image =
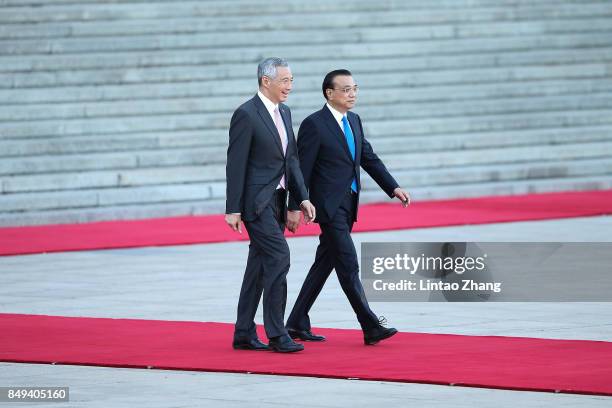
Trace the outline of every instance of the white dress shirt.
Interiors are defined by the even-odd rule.
[[[257,94],[264,104],[271,117],[273,122],[274,122],[274,111],[277,107],[278,109],[278,104],[275,104],[271,101],[260,91],[258,91]]]
[[[331,111],[332,114],[339,126],[343,133],[344,133],[344,126],[342,122],[342,120],[345,115],[338,111],[334,108],[328,103],[326,103],[327,108]],[[349,125],[350,127],[350,122]]]
[[[275,116],[275,111],[279,108],[279,116],[280,114],[279,104],[275,104],[260,91],[258,91],[258,95],[264,104],[272,119],[272,120],[276,125]],[[288,133],[281,115],[281,125],[284,129],[284,135],[280,135],[281,138],[288,138]],[[278,184],[277,189],[285,188],[282,183],[285,181],[283,176],[280,183]],[[285,147],[288,144],[288,140],[284,139],[282,143]]]

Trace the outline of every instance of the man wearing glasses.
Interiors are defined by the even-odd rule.
[[[290,337],[307,341],[324,341],[324,337],[312,333],[309,312],[331,271],[335,269],[341,286],[355,313],[363,331],[365,345],[373,345],[397,333],[397,329],[384,327],[385,319],[377,317],[369,307],[359,276],[359,266],[355,247],[350,234],[357,215],[360,187],[360,166],[364,169],[391,198],[396,197],[407,207],[410,201],[408,193],[400,188],[365,138],[360,118],[357,114],[350,112],[355,103],[358,89],[349,70],[335,70],[325,76],[322,89],[326,102],[322,109],[312,114],[301,123],[298,135],[298,149],[301,169],[311,200],[315,207],[321,232],[314,262],[308,273],[286,325]],[[298,211],[290,211],[288,218],[288,229],[296,232],[301,217]],[[297,202],[290,199],[290,210],[299,209]]]
[[[293,77],[287,62],[279,58],[268,58],[258,65],[259,91],[254,97],[240,106],[234,113],[230,123],[226,173],[227,180],[226,223],[235,231],[242,233],[241,224],[243,220],[250,239],[249,253],[239,299],[233,343],[235,349],[260,351],[271,349],[278,352],[293,352],[303,350],[303,346],[295,342],[289,337],[284,325],[284,319],[287,291],[286,275],[289,269],[289,249],[283,233],[286,219],[286,190],[290,192],[304,213],[307,222],[315,219],[315,209],[308,199],[308,195],[299,166],[296,143],[292,128],[291,114],[289,108],[283,104],[292,88]],[[269,346],[261,342],[257,337],[254,318],[263,291],[264,326],[269,342]]]

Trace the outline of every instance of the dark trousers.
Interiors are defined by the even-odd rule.
[[[334,268],[341,286],[352,307],[363,330],[368,330],[378,326],[378,319],[369,306],[359,276],[359,265],[355,247],[350,234],[353,226],[353,215],[356,208],[356,195],[348,191],[331,222],[320,224],[321,232],[314,262],[310,269],[301,289],[295,304],[287,321],[287,327],[299,330],[311,330],[311,324],[308,314],[331,272]]]
[[[257,219],[253,221],[244,223],[250,238],[249,253],[238,304],[234,337],[256,338],[256,327],[254,318],[263,292],[263,310],[265,331],[268,338],[287,334],[284,324],[284,318],[287,294],[287,284],[286,277],[290,264],[290,257],[289,248],[283,233],[285,226],[286,195],[285,190],[277,190],[273,198]]]

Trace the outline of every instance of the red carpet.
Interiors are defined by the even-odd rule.
[[[503,222],[551,219],[612,214],[612,189],[603,191],[572,192],[490,197],[420,202],[416,202],[406,210],[398,203],[362,205],[354,231],[360,232]],[[55,225],[9,228],[0,228],[0,255],[11,255],[80,250],[192,244],[244,240],[248,239],[246,231],[242,236],[230,230],[224,222],[223,215],[209,215],[126,221],[102,222],[86,224]],[[301,226],[297,236],[314,235],[319,234],[318,225]]]
[[[599,341],[536,339],[530,338],[401,333],[379,345],[365,347],[359,330],[319,329],[315,331],[328,336],[328,341],[321,343],[307,343],[305,352],[288,355],[266,352],[235,351],[231,347],[233,325],[222,323],[181,322],[123,319],[81,318],[11,314],[0,314],[0,361],[25,363],[49,363],[119,367],[144,368],[268,374],[424,383],[507,389],[605,395],[612,396],[612,343]]]

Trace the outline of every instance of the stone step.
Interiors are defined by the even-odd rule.
[[[450,133],[460,133],[506,129],[520,129],[610,124],[612,120],[611,110],[607,109],[592,109],[590,110],[572,110],[511,113],[496,115],[479,115],[460,117],[450,117],[438,116],[433,111],[430,117],[409,118],[379,121],[364,118],[363,125],[367,136],[383,135],[392,136]],[[214,121],[200,114],[181,114],[64,120],[44,120],[20,123],[16,122],[0,123],[0,140],[11,140],[27,138],[48,138],[94,134],[101,135],[111,135],[152,131],[156,132],[182,130],[211,130],[215,129],[227,131],[231,114],[214,115]],[[295,130],[309,111],[300,116],[294,113],[293,117]]]
[[[76,154],[82,153],[101,152],[133,151],[143,149],[147,150],[161,148],[158,138],[145,134],[127,138],[119,136],[109,136],[101,138],[87,137],[66,138],[51,140],[45,140],[27,139],[19,141],[0,141],[0,157],[24,157],[41,155]]]
[[[88,171],[110,169],[130,169],[154,167],[164,167],[182,165],[204,165],[216,163],[223,163],[226,159],[225,155],[219,156],[218,148],[198,147],[200,148],[155,150],[150,151],[140,150],[133,152],[120,152],[73,155],[49,155],[26,158],[11,158],[3,159],[0,163],[0,175],[10,175],[83,171]]]
[[[68,190],[86,190],[108,188],[124,188],[157,185],[200,183],[209,183],[215,186],[225,182],[225,165],[208,165],[206,166],[185,166],[165,168],[154,168],[127,170],[98,171],[70,173],[46,174],[7,177],[0,181],[0,193],[6,194],[48,192]],[[555,161],[538,161],[507,164],[491,164],[430,169],[393,170],[393,175],[401,185],[413,187],[435,185],[514,180],[537,178],[572,177],[594,175],[603,175],[612,173],[612,158],[595,159]],[[367,190],[378,189],[377,184],[362,170],[362,189]],[[216,188],[215,192],[221,195],[216,198],[224,198],[224,189]]]
[[[373,100],[360,97],[358,109],[362,117],[371,120],[379,120],[403,118],[415,118],[433,116],[445,116],[490,114],[507,112],[565,110],[612,108],[612,95],[604,84],[596,93],[588,93],[565,95],[516,97],[510,98],[496,98],[478,99],[465,95],[463,100],[446,102],[440,100],[445,93],[440,94],[435,102],[415,101],[402,100],[396,96],[395,100],[381,100],[375,97],[374,91],[369,92]],[[45,120],[100,118],[105,117],[112,120],[127,116],[150,116],[174,114],[201,114],[202,118],[210,120],[210,124],[219,123],[227,125],[228,117],[231,117],[233,109],[243,102],[242,98],[227,98],[228,102],[215,105],[216,100],[207,98],[183,98],[177,99],[119,102],[79,104],[30,105],[26,111],[22,106],[6,107],[0,110],[0,122],[27,122]],[[305,117],[314,111],[320,109],[322,103],[320,94],[310,93],[310,100],[302,100],[304,105],[292,105],[292,115],[298,117]]]
[[[544,96],[551,97],[558,95],[569,98],[581,94],[608,94],[612,88],[612,79],[594,79],[586,78],[569,81],[558,80],[538,81],[536,87],[533,81],[517,82],[501,84],[493,83],[428,86],[412,88],[407,93],[404,88],[396,87],[363,88],[359,94],[358,107],[361,112],[371,105],[455,101],[477,101],[487,99],[495,99]],[[21,104],[12,103],[3,108],[0,114],[5,120],[17,120],[21,118],[42,119],[77,117],[110,116],[121,114],[145,113],[152,108],[164,112],[158,105],[169,107],[166,112],[177,111],[183,112],[190,111],[223,112],[230,114],[237,107],[252,96],[252,92],[241,95],[222,96],[196,95],[185,97],[171,97],[171,95],[143,98],[138,94],[138,100],[130,89],[125,89],[123,100],[80,102],[29,103],[26,111]],[[319,90],[297,91],[292,94],[288,103],[293,110],[317,107],[325,102]],[[189,91],[182,89],[175,91],[195,93],[198,86],[192,86]],[[132,96],[134,99],[124,100]]]
[[[572,177],[603,176],[612,174],[612,158],[608,157],[601,159],[574,160],[554,161],[539,161],[526,163],[465,166],[449,168],[418,170],[394,171],[393,175],[400,185],[409,190],[426,187],[437,186],[457,186],[463,184],[499,182],[516,180],[549,179]],[[361,179],[363,191],[381,191],[378,185],[363,170]]]
[[[589,111],[576,111],[527,113],[450,118],[435,118],[404,120],[372,121],[363,122],[365,135],[407,136],[433,134],[447,134],[485,132],[489,132],[505,130],[521,130],[583,126],[592,126],[609,125],[612,121],[612,112],[605,110],[593,110]]]
[[[147,50],[191,48],[206,44],[211,48],[234,47],[245,47],[262,44],[275,45],[300,44],[325,44],[332,38],[337,42],[346,43],[357,42],[362,43],[396,41],[452,40],[465,38],[480,39],[527,36],[532,37],[536,36],[596,33],[608,34],[610,30],[610,18],[604,19],[576,19],[565,21],[558,21],[550,30],[545,30],[546,25],[530,24],[522,24],[532,29],[522,31],[519,24],[498,25],[497,22],[482,26],[473,26],[459,34],[453,25],[409,26],[363,26],[343,28],[331,24],[329,31],[318,28],[290,29],[276,29],[272,31],[251,31],[243,30],[237,31],[177,34],[163,34],[151,33],[136,35],[115,34],[101,37],[90,37],[82,36],[71,38],[0,39],[0,54],[9,55],[90,53],[95,52],[114,52],[128,50]]]
[[[446,118],[439,117],[382,121],[363,121],[366,136],[375,137],[380,135],[395,136],[438,134],[450,134],[498,130],[531,129],[553,127],[590,126],[610,125],[612,118],[608,109],[592,110],[545,112]],[[216,130],[215,135],[228,130],[229,116],[215,129],[211,128],[212,124],[198,115],[160,115],[154,118],[148,117],[138,117],[120,118],[114,121],[107,118],[101,119],[62,121],[40,121],[29,124],[0,124],[0,140],[11,140],[36,137],[52,139],[56,137],[94,135],[112,135],[148,132],[200,131],[205,132]],[[303,118],[293,116],[295,131]]]
[[[439,134],[403,136],[367,135],[368,139],[378,153],[390,153],[398,151],[398,146],[404,151],[436,151],[499,147],[575,143],[583,142],[608,141],[612,139],[612,126],[579,126],[575,127],[526,130],[522,129],[511,131],[480,132],[460,134]],[[51,155],[71,155],[89,153],[149,150],[194,147],[210,147],[223,157],[226,153],[228,138],[227,130],[206,134],[199,131],[186,131],[184,132],[131,134],[127,136],[112,136],[98,137],[94,136],[57,138],[42,142],[37,139],[32,139],[0,141],[0,157],[23,157]]]
[[[80,223],[95,222],[107,220],[122,220],[143,219],[204,214],[222,214],[225,209],[225,200],[215,199],[203,201],[199,200],[173,203],[152,203],[133,205],[112,206],[88,208],[39,211],[0,213],[0,226],[14,226]]]
[[[426,40],[416,42],[408,41],[392,41],[369,43],[351,42],[335,44],[333,36],[315,47],[309,44],[273,45],[265,45],[237,47],[210,48],[208,44],[190,43],[189,48],[166,50],[160,48],[144,51],[136,47],[120,51],[58,55],[51,54],[41,55],[31,55],[26,58],[22,55],[8,55],[0,58],[3,71],[28,71],[44,68],[44,70],[65,69],[78,69],[99,67],[154,64],[156,59],[164,60],[174,55],[190,54],[181,58],[189,61],[189,66],[198,63],[203,65],[235,63],[256,63],[266,55],[280,55],[293,62],[308,60],[333,59],[340,61],[350,58],[367,58],[414,57],[474,54],[494,52],[510,52],[540,50],[564,50],[588,47],[610,47],[609,32],[594,33],[518,36],[511,37]]]
[[[537,162],[544,160],[566,160],[596,158],[603,158],[612,156],[612,141],[605,142],[583,143],[556,145],[511,147],[487,149],[473,149],[462,151],[400,153],[380,155],[389,170],[429,169],[439,167],[467,166],[483,164],[500,163]]]
[[[502,114],[529,113],[556,111],[571,111],[597,109],[612,109],[612,95],[596,94],[583,94],[570,97],[565,96],[517,98],[507,99],[470,100],[454,102],[434,102],[381,104],[364,107],[358,111],[364,121],[387,121],[399,119],[408,120],[412,119],[438,117],[448,118],[461,117],[467,118],[484,115]],[[295,117],[305,117],[314,110],[295,109],[294,113]],[[211,117],[211,121],[216,120]]]
[[[178,81],[186,78],[207,80],[212,79],[223,79],[239,77],[246,78],[254,78],[254,65],[258,61],[238,62],[225,62],[221,68],[218,64],[209,64],[205,57],[195,52],[176,50],[165,50],[155,53],[132,53],[120,59],[107,58],[101,55],[99,59],[91,59],[84,55],[80,58],[62,58],[56,61],[55,55],[43,60],[32,58],[14,58],[15,65],[9,64],[6,56],[0,68],[0,72],[25,72],[30,74],[43,71],[51,78],[51,73],[68,81],[69,77],[62,72],[68,68],[75,76],[80,76],[82,70],[109,78],[119,78],[123,81],[129,81],[131,77],[144,75],[152,81],[167,78]],[[353,70],[363,72],[385,72],[446,69],[526,66],[531,65],[556,65],[564,63],[593,62],[610,61],[610,46],[573,49],[570,54],[565,50],[551,50],[541,49],[535,50],[499,51],[495,50],[482,54],[475,53],[442,55],[428,55],[426,59],[401,56],[378,57],[379,66],[373,67],[368,58],[346,56],[342,61],[344,66],[350,66]],[[335,59],[301,59],[291,62],[295,75],[318,74],[337,68],[339,62]],[[175,76],[171,77],[167,67],[176,70]]]
[[[585,83],[596,84],[610,79],[602,77],[602,71],[595,71],[598,63],[612,63],[612,48],[573,53],[571,60],[547,61],[555,65],[580,63],[593,77],[578,78],[580,70],[571,69],[572,82],[565,79],[546,78],[546,68],[553,68],[553,76],[563,75],[563,71],[547,65],[525,66],[512,70],[508,65],[502,70],[485,66],[496,63],[492,60],[484,61],[475,69],[456,67],[452,69],[424,69],[425,72],[437,71],[436,75],[425,75],[409,72],[410,62],[403,59],[378,61],[383,65],[380,70],[372,69],[372,63],[356,60],[347,61],[345,66],[353,71],[358,80],[374,71],[379,75],[404,69],[408,77],[419,76],[409,86],[410,92],[394,86],[388,87],[383,83],[369,89],[362,86],[360,98],[364,96],[382,95],[386,98],[402,95],[407,98],[428,93],[440,97],[439,92],[449,92],[446,99],[457,99],[454,94],[464,95],[470,88],[474,89],[473,97],[484,97],[479,91],[494,88],[487,95],[497,95],[518,96],[528,94],[540,94],[552,88],[560,93],[577,93],[577,89],[598,90]],[[70,75],[45,75],[44,79],[38,78],[39,73],[31,73],[27,83],[33,85],[38,81],[42,81],[53,87],[9,89],[0,89],[0,105],[15,105],[29,103],[108,101],[206,96],[218,104],[227,99],[247,97],[255,92],[252,87],[232,90],[234,95],[227,94],[214,96],[209,95],[216,88],[207,83],[212,77],[205,78],[201,71],[194,67],[148,68],[140,70],[140,83],[127,83],[116,85],[106,83],[104,87],[87,85],[76,86],[64,84],[64,80],[91,82],[98,74],[103,77],[92,81],[102,84],[109,79],[125,74],[122,70],[112,73],[84,71],[72,71]],[[331,70],[333,66],[313,65],[309,63],[292,66],[296,80],[296,86],[309,76],[309,83],[313,85],[318,77],[321,82],[323,74]],[[447,83],[451,73],[464,77],[483,74],[491,79],[483,83]],[[290,105],[299,104],[320,92],[313,89],[304,89],[290,96]],[[22,74],[0,74],[0,79],[4,78],[12,83]],[[245,83],[254,81],[255,76],[251,68],[244,77]],[[496,72],[503,83],[490,82]],[[438,77],[447,84],[437,85],[431,81]],[[538,87],[529,86],[533,80],[538,80]],[[518,73],[524,80],[510,76]],[[155,70],[161,77],[150,76]],[[594,58],[592,62],[583,61],[583,57],[587,59]],[[220,69],[208,71],[219,74]],[[155,84],[141,83],[152,80]],[[401,61],[407,64],[401,69]],[[298,88],[307,88],[301,83]],[[239,77],[238,72],[230,74]],[[222,78],[225,83],[230,78]]]
[[[73,7],[86,6],[100,2],[100,0],[0,0],[0,7],[20,7],[24,8],[31,7],[44,7],[65,6],[69,5]],[[444,5],[450,7],[503,6],[534,6],[533,2],[526,0],[474,0],[470,1],[462,0],[446,1],[437,3],[438,7]],[[178,4],[182,3],[193,4],[194,0],[111,0],[115,4],[136,4],[151,3]],[[239,1],[231,0],[204,0],[209,4],[214,3],[214,7],[219,7],[233,5],[239,5],[250,0]],[[416,9],[424,8],[424,4],[415,0],[404,0],[404,4],[410,4],[411,8]],[[381,2],[381,9],[388,9],[395,5],[395,1],[386,3]],[[539,0],[537,5],[555,4],[555,0]],[[600,3],[605,0],[582,0],[581,3]],[[287,0],[287,3],[301,3],[296,0]],[[357,2],[365,0],[357,0]]]
[[[164,203],[201,200],[222,199],[225,195],[225,182],[217,182],[139,186],[116,188],[87,189],[70,191],[27,193],[19,193],[0,196],[0,212],[4,213],[61,209],[156,203]],[[446,187],[450,190],[475,182],[479,185],[497,183],[505,185],[519,177],[525,177],[518,183],[549,181],[562,182],[567,179],[578,178],[600,179],[612,181],[612,176],[601,171],[589,172],[596,167],[569,165],[556,162],[549,166],[542,164],[538,166],[519,168],[515,165],[513,169],[507,167],[479,169],[474,174],[462,168],[456,173],[431,173],[427,176],[435,180],[443,180],[443,183],[428,183],[422,180],[419,184],[418,174],[400,173],[397,181],[407,189],[418,191],[434,186],[438,188]],[[380,196],[385,196],[372,182],[366,182],[364,196],[373,197],[376,192]],[[610,158],[606,163],[599,163],[609,171],[612,164]],[[563,178],[555,177],[564,173]]]
[[[458,198],[504,195],[516,195],[565,191],[576,191],[603,190],[612,188],[612,176],[580,177],[572,177],[553,179],[496,182],[485,183],[462,184],[454,186],[433,186],[416,188],[410,191],[412,201]],[[361,196],[360,203],[381,202],[381,196],[379,192],[364,192]],[[383,199],[390,201],[384,194]]]
[[[87,153],[162,149],[169,148],[217,146],[227,146],[228,140],[228,130],[218,130],[212,131],[198,130],[192,131],[155,132],[131,133],[127,135],[94,135],[47,139],[0,140],[0,157],[76,154]]]
[[[193,214],[218,214],[224,212],[225,204],[225,199],[187,201],[176,203],[149,203],[145,204],[86,208],[73,208],[57,210],[21,212],[0,213],[0,226],[10,226],[52,224],[93,222],[107,220],[136,219],[178,216]],[[535,179],[524,181],[513,181],[465,184],[454,186],[433,186],[410,189],[411,196],[414,202],[422,200],[500,195],[536,193],[559,191],[574,191],[612,188],[612,176],[595,176],[593,177],[577,177],[557,179]],[[393,202],[379,191],[364,191],[361,196],[361,203],[380,202]]]
[[[83,171],[67,173],[29,175],[8,177],[1,181],[0,185],[2,194],[27,193],[46,191],[75,190],[156,185],[214,182],[225,181],[225,165],[205,165],[203,166],[188,166],[123,170],[99,171]]]
[[[259,15],[258,18],[245,20],[244,16],[219,16],[195,18],[191,17],[136,20],[69,22],[43,22],[35,25],[27,24],[13,24],[0,26],[0,39],[59,38],[81,38],[170,34],[191,34],[213,32],[235,32],[235,27],[239,26],[246,32],[260,31],[266,29],[302,31],[329,28],[342,29],[354,27],[386,27],[407,26],[417,28],[423,33],[429,33],[431,38],[442,31],[452,27],[453,37],[462,38],[480,36],[516,35],[552,33],[561,33],[575,31],[598,31],[609,27],[609,22],[600,15],[577,18],[573,16],[559,16],[554,7],[534,9],[534,13],[510,20],[506,13],[496,13],[489,8],[452,10],[441,9],[435,10],[415,10],[410,13],[399,13],[395,10],[377,11],[366,13],[343,12],[313,13],[300,13],[300,19],[277,19],[275,15]]]
[[[90,171],[99,170],[124,170],[153,167],[191,166],[216,164],[223,166],[227,158],[222,149],[213,147],[165,150],[106,153],[98,153],[75,155],[36,156],[25,158],[4,158],[0,164],[0,175],[8,176]],[[424,152],[413,152],[408,144],[404,152],[383,153],[379,154],[389,169],[401,170],[495,163],[526,162],[544,160],[566,160],[604,157],[612,154],[612,141],[585,143],[570,143],[559,145],[534,145],[461,150],[451,150]]]
[[[242,16],[246,19],[254,16],[271,15],[286,13],[316,13],[347,12],[346,4],[329,2],[322,0],[312,0],[307,2],[287,1],[280,3],[264,3],[247,1],[215,2],[188,1],[165,3],[156,3],[154,7],[144,7],[139,3],[87,4],[47,5],[43,7],[3,7],[0,11],[0,23],[32,23],[57,22],[159,19],[196,16],[205,17]],[[570,15],[593,16],[610,10],[605,1],[592,1],[580,4],[560,4],[549,1],[536,5],[528,0],[481,0],[477,2],[450,0],[440,0],[436,2],[436,7],[417,1],[380,0],[375,3],[368,1],[352,1],[350,3],[350,12],[368,13],[383,10],[389,10],[409,12],[438,10],[445,8],[454,11],[469,10],[475,12],[474,6],[493,7],[497,12],[504,11],[516,19],[528,11],[530,15],[540,9],[554,9],[556,16]]]
[[[173,184],[161,186],[145,186],[135,187],[49,192],[42,192],[34,194],[12,194],[0,196],[0,207],[2,213],[59,209],[97,207],[116,205],[122,205],[190,201],[204,201],[216,197],[222,197],[225,193],[225,183],[195,183],[191,184]]]
[[[395,72],[358,72],[348,65],[342,65],[351,68],[357,82],[363,90],[374,89],[402,88],[450,85],[483,84],[534,81],[539,80],[546,81],[576,79],[606,79],[612,66],[612,59],[595,63],[582,63],[558,65],[535,65],[519,67],[505,67],[422,70],[399,75]],[[68,83],[63,82],[67,76],[50,74],[43,75],[35,74],[0,74],[0,78],[5,84],[0,83],[0,92],[7,93],[7,97],[17,92],[15,88],[25,92],[30,88],[83,85],[106,85],[96,91],[89,99],[100,93],[105,92],[105,98],[124,99],[131,96],[129,91],[139,85],[149,87],[147,93],[160,92],[165,96],[175,85],[181,87],[192,86],[189,94],[224,97],[253,95],[256,91],[256,81],[254,73],[250,78],[229,78],[222,80],[200,80],[193,67],[188,69],[190,76],[182,77],[174,76],[163,78],[155,78],[149,83],[148,72],[143,71],[129,78],[107,76],[91,79],[91,73],[72,76]],[[296,79],[293,89],[294,94],[313,92],[321,87],[322,78],[327,70],[306,75],[294,74]],[[47,88],[34,90],[35,95],[41,95]],[[163,82],[175,82],[171,85],[157,83],[163,79]],[[81,94],[84,89],[76,89]],[[106,92],[106,86],[112,87]]]
[[[448,135],[444,134],[421,136],[396,136],[386,137],[382,135],[367,138],[377,153],[392,153],[400,151],[411,152],[429,152],[511,147],[573,144],[592,142],[603,142],[612,141],[612,126],[586,126],[581,127],[523,130],[503,130],[491,132],[480,132]],[[220,146],[226,147],[227,142]]]

